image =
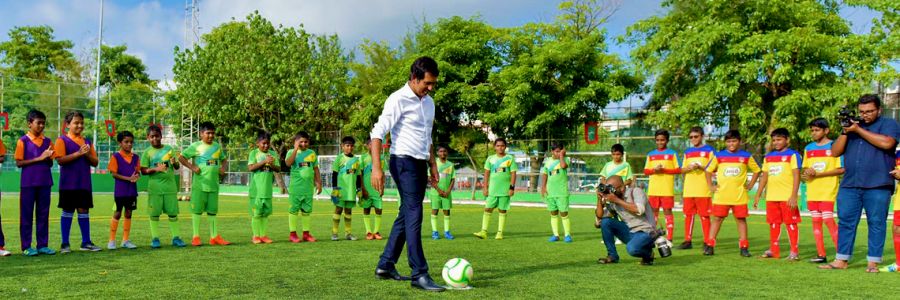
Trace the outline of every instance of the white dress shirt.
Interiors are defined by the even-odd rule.
[[[388,131],[391,135],[390,155],[405,155],[424,160],[429,159],[432,142],[432,133],[435,111],[433,99],[427,95],[421,98],[416,95],[407,83],[401,88],[390,95],[385,102],[383,110],[377,122],[370,133],[370,138],[383,140]]]

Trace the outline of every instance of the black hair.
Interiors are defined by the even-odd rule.
[[[497,145],[498,142],[503,142],[505,146],[506,145],[508,146],[507,140],[505,138],[499,137],[494,140],[493,145]]]
[[[69,124],[73,119],[77,117],[82,119],[83,121],[84,119],[84,118],[83,114],[77,111],[69,111],[65,116],[65,124]]]
[[[26,118],[27,122],[30,123],[37,119],[41,119],[46,120],[46,115],[42,112],[40,110],[32,109],[27,113]]]
[[[619,152],[624,154],[624,150],[625,150],[623,145],[621,144],[613,144],[611,148],[611,152]]]
[[[439,75],[439,72],[437,64],[435,60],[427,56],[423,56],[416,59],[412,64],[410,70],[410,79],[420,80],[424,78],[426,73],[429,73],[436,77]]]
[[[662,135],[663,136],[664,136],[667,141],[669,140],[670,136],[670,134],[668,130],[662,129],[660,129],[655,132],[654,137]]]
[[[881,100],[877,95],[873,94],[865,94],[858,99],[858,104],[863,104],[874,103],[876,107],[876,108],[881,108]]]
[[[128,137],[132,138],[133,141],[134,139],[134,135],[129,131],[122,131],[118,133],[116,138],[117,142],[121,143],[126,137]]]
[[[271,136],[272,135],[267,132],[263,131],[257,134],[256,142],[259,142],[263,140],[270,140]]]
[[[449,146],[443,144],[439,144],[438,146],[437,144],[437,150],[443,149],[449,152],[450,150]]]
[[[293,137],[293,141],[294,139],[295,141],[301,138],[306,138],[304,139],[310,140],[310,137],[308,133],[304,131],[300,131]]]
[[[829,125],[827,120],[823,118],[819,117],[811,121],[808,125],[810,127],[815,127],[823,129],[829,129]]]
[[[704,135],[704,131],[702,127],[698,126],[693,126],[695,127],[691,127],[689,131],[691,133],[699,133],[700,135]]]
[[[202,132],[206,131],[215,130],[215,124],[214,126],[211,122],[205,121],[207,122],[201,122],[199,125],[199,131]]]
[[[739,131],[735,129],[734,129],[727,131],[724,137],[725,140],[732,139],[742,140],[741,139],[741,135]]]
[[[147,131],[147,135],[149,135],[153,132],[156,132],[162,135],[162,128],[159,126],[155,124],[152,124],[148,126]]]
[[[344,144],[355,144],[356,142],[356,140],[351,136],[346,136],[342,138],[341,142],[342,146]]]
[[[564,147],[564,145],[560,142],[556,142],[551,144],[551,150],[556,150],[565,148]]]
[[[785,128],[777,128],[771,132],[770,136],[774,138],[774,137],[778,137],[789,138],[789,131]]]

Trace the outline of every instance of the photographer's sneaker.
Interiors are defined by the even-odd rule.
[[[109,250],[113,250],[117,249],[116,242],[114,241],[109,241],[107,245],[107,249]]]
[[[480,239],[486,239],[487,237],[487,231],[483,230],[472,234],[475,236],[479,238]]]
[[[826,263],[827,261],[827,257],[825,256],[817,256],[812,258],[808,261],[811,263],[820,263],[818,264]]]
[[[556,242],[560,240],[559,236],[553,235],[555,236],[551,236],[548,240],[548,242]]]
[[[743,257],[752,257],[751,253],[750,253],[748,248],[740,248],[740,255]]]
[[[685,241],[680,245],[679,245],[677,249],[684,250],[688,249],[692,249],[692,241]]]
[[[713,256],[714,254],[714,247],[704,244],[704,248],[703,255],[708,256]]]
[[[572,237],[570,235],[566,235],[564,238],[564,242],[567,243],[572,243],[573,241]]]
[[[440,238],[439,232],[437,231],[433,231],[431,236],[433,240],[439,240]]]
[[[898,267],[897,263],[896,263],[880,268],[879,271],[884,272],[888,272],[892,273],[894,272],[898,272]]]

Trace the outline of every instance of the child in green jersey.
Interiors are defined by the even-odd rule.
[[[362,173],[363,175],[362,181],[364,189],[368,196],[359,198],[359,204],[363,209],[364,216],[363,219],[366,230],[366,240],[382,240],[383,238],[380,234],[379,230],[381,225],[383,202],[379,192],[375,190],[371,183],[371,176],[373,163],[373,159],[370,153],[370,138],[366,138],[365,143],[367,151],[361,158]],[[372,226],[372,222],[369,217],[373,207],[375,212],[374,221],[374,229]],[[382,167],[387,166],[383,154],[380,159]]]
[[[509,209],[510,205],[510,200],[515,191],[514,186],[516,175],[518,168],[514,157],[506,153],[507,144],[505,138],[498,138],[493,142],[495,155],[489,156],[485,162],[484,167],[485,171],[484,176],[485,180],[483,188],[483,194],[486,198],[486,202],[481,231],[474,233],[476,237],[483,239],[487,238],[487,231],[492,213],[495,208],[499,210],[498,224],[498,231],[494,239],[500,240],[503,239],[503,232],[506,220],[506,213]]]
[[[250,152],[248,159],[248,168],[251,173],[250,180],[250,207],[252,215],[251,225],[253,234],[252,243],[257,244],[274,242],[267,236],[268,218],[272,212],[272,199],[274,178],[277,174],[280,164],[277,158],[278,154],[274,151],[269,149],[270,137],[268,133],[263,132],[258,135],[256,142],[257,148]]]
[[[179,155],[179,162],[193,172],[190,205],[191,206],[193,235],[191,245],[196,246],[202,245],[199,234],[200,220],[202,214],[206,213],[210,231],[210,245],[229,245],[230,243],[222,238],[218,233],[217,219],[219,182],[220,177],[224,176],[227,165],[224,150],[218,142],[214,141],[215,135],[215,126],[209,122],[201,122],[200,127],[200,141],[193,143]]]
[[[451,193],[455,182],[455,171],[454,164],[447,159],[449,149],[446,145],[441,145],[437,147],[438,160],[436,161],[439,177],[438,185],[429,193],[432,209],[431,218],[432,234],[432,238],[436,240],[440,238],[437,225],[438,212],[443,208],[444,216],[444,237],[449,240],[453,240],[454,236],[450,232],[450,210],[452,207]]]
[[[341,216],[343,215],[345,228],[345,238],[348,240],[356,240],[356,237],[352,235],[352,209],[356,203],[356,199],[357,193],[361,191],[363,198],[368,198],[368,194],[366,190],[362,188],[362,176],[361,163],[358,157],[353,155],[353,150],[355,143],[355,138],[347,136],[343,138],[341,144],[342,154],[338,155],[332,165],[332,182],[333,190],[331,195],[331,199],[335,206],[335,211],[332,217],[332,241],[339,241],[338,230],[340,223]]]
[[[552,157],[545,159],[541,171],[541,194],[544,198],[551,216],[550,220],[551,222],[552,235],[549,239],[550,242],[554,242],[559,241],[558,219],[561,217],[564,231],[564,241],[571,244],[572,240],[570,232],[570,221],[568,217],[569,205],[568,176],[568,169],[570,162],[569,158],[565,156],[567,152],[562,145],[557,143],[551,146]]]
[[[150,219],[151,243],[151,248],[160,248],[159,229],[160,216],[164,213],[168,216],[169,226],[172,236],[172,245],[178,247],[186,246],[180,236],[180,228],[177,217],[179,210],[177,195],[178,189],[178,184],[173,170],[179,169],[180,165],[176,160],[176,154],[173,148],[161,143],[162,129],[156,125],[150,125],[146,136],[151,146],[144,151],[141,162],[141,173],[149,177],[148,188],[149,199],[148,206]]]
[[[308,133],[301,131],[294,138],[294,148],[288,151],[286,157],[286,164],[291,166],[290,175],[289,198],[290,205],[288,219],[289,217],[290,241],[294,243],[298,243],[302,241],[315,242],[316,240],[309,232],[310,228],[313,196],[315,189],[315,194],[320,194],[322,190],[322,184],[318,165],[318,161],[316,152],[308,148],[310,144],[310,137]],[[302,223],[302,239],[297,233],[298,213],[301,213]]]
[[[611,153],[612,161],[606,163],[600,173],[601,183],[605,183],[606,179],[614,175],[620,176],[624,181],[626,185],[630,185],[633,181],[633,173],[630,164],[624,160],[624,146],[620,144],[614,144],[611,148]]]

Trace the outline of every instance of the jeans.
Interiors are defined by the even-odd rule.
[[[428,276],[428,266],[423,251],[421,239],[421,230],[423,211],[422,205],[428,180],[428,168],[425,160],[420,160],[409,157],[392,155],[389,161],[391,175],[397,185],[400,198],[399,213],[393,224],[389,237],[377,267],[384,270],[393,270],[406,243],[408,263],[411,269],[411,278],[415,280],[422,276]]]
[[[615,260],[619,259],[618,253],[615,244],[615,238],[617,238],[626,244],[626,250],[630,256],[644,258],[649,258],[652,254],[654,246],[653,241],[649,233],[643,232],[631,232],[626,223],[612,218],[601,218],[601,230],[604,244],[607,250],[608,256]]]
[[[843,188],[838,189],[837,204],[839,222],[838,227],[838,242],[836,259],[849,260],[852,256],[858,225],[860,221],[862,209],[866,212],[868,228],[868,249],[867,258],[868,262],[881,263],[885,240],[887,216],[893,187],[867,188]]]

